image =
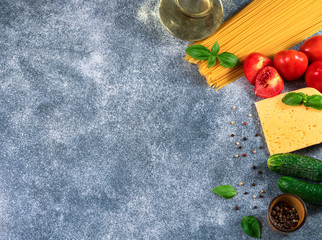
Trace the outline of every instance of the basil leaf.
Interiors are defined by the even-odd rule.
[[[300,105],[303,101],[303,95],[301,93],[291,92],[292,93],[288,93],[282,98],[282,102],[287,105],[293,106]]]
[[[211,55],[208,60],[208,68],[212,67],[216,62],[216,57],[217,56]]]
[[[193,58],[197,59],[198,60],[208,60],[208,59],[211,55],[210,51],[204,46],[200,45],[192,45],[185,50],[187,54]]]
[[[261,233],[260,226],[259,222],[258,221],[255,217],[251,216],[245,217],[244,215],[242,222],[241,220],[241,225],[245,233],[250,236],[254,238],[260,238]]]
[[[219,60],[220,61],[222,66],[229,68],[233,68],[239,65],[240,63],[239,59],[234,54],[226,52],[224,52],[218,55],[217,56]]]
[[[225,199],[229,199],[235,196],[237,192],[236,191],[232,186],[228,185],[221,185],[223,186],[219,186],[213,189],[212,192],[214,192],[214,193],[219,195],[225,198]]]
[[[219,45],[217,41],[216,42],[212,47],[211,51],[212,55],[217,55],[219,51]]]
[[[313,96],[309,96],[307,101],[308,101],[309,108],[310,107],[318,110],[322,110],[322,96],[320,95],[311,95]]]

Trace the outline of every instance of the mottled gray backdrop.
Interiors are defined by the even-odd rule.
[[[217,92],[208,87],[195,66],[190,65],[183,60],[187,43],[174,38],[163,29],[158,19],[158,0],[73,0],[0,0],[0,240],[64,239],[250,239],[239,226],[243,216],[253,215],[261,221],[263,239],[321,239],[321,209],[308,204],[308,220],[301,230],[283,238],[269,229],[265,216],[269,201],[279,193],[276,183],[279,175],[269,172],[266,166],[267,153],[264,139],[253,135],[261,130],[253,103],[259,99],[254,95],[252,86],[243,78]],[[210,189],[223,184],[232,184],[239,192],[233,199],[225,200],[212,193]],[[225,20],[244,7],[251,0],[224,0]],[[322,158],[322,146],[315,146],[299,152],[316,157]],[[304,86],[303,81],[287,83],[286,90],[296,89]],[[262,188],[265,192],[263,199],[252,199],[252,195],[258,195]],[[250,168],[255,164],[264,173],[260,175]],[[234,154],[248,153],[247,157],[234,159]],[[238,140],[243,146],[242,151],[235,147]],[[245,182],[243,187],[237,186],[240,181]],[[246,142],[241,141],[243,137],[249,138]],[[260,145],[265,146],[262,150],[258,149]],[[256,148],[257,154],[250,153]],[[240,211],[234,209],[238,204]],[[255,204],[259,209],[252,209]],[[235,105],[237,110],[230,109]]]

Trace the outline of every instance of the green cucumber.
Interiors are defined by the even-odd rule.
[[[278,188],[284,193],[291,193],[296,195],[300,197],[302,200],[310,203],[322,205],[322,185],[318,184],[314,184],[310,183],[290,177],[281,177],[278,181]]]
[[[322,161],[314,158],[305,156],[287,153],[283,154],[276,154],[269,157],[267,161],[268,168],[273,172],[302,178],[310,180],[322,182]]]

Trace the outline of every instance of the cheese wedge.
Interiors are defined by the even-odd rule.
[[[322,142],[322,110],[318,110],[306,107],[302,104],[297,106],[290,106],[286,105],[282,102],[282,98],[286,93],[268,99],[262,100],[255,103],[261,123],[265,138],[270,154],[283,153],[291,152],[300,149],[313,145],[318,144]],[[320,92],[313,88],[302,88],[293,92],[302,92],[309,95],[320,94]]]

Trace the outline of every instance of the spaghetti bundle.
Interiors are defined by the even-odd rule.
[[[292,1],[282,0],[254,0],[242,10],[224,23],[213,35],[203,40],[192,43],[198,45],[203,45],[210,49],[217,40],[222,51],[228,51],[234,54],[243,62],[247,55],[253,52],[259,52],[269,57],[273,57],[278,51],[289,48],[322,29],[322,16],[321,12],[322,0],[296,0]],[[194,59],[187,55],[185,60],[198,65],[200,73],[205,77],[209,85],[218,89],[223,87],[234,81],[243,75],[242,65],[235,68],[225,68],[219,65],[208,69],[207,61],[202,61]]]

